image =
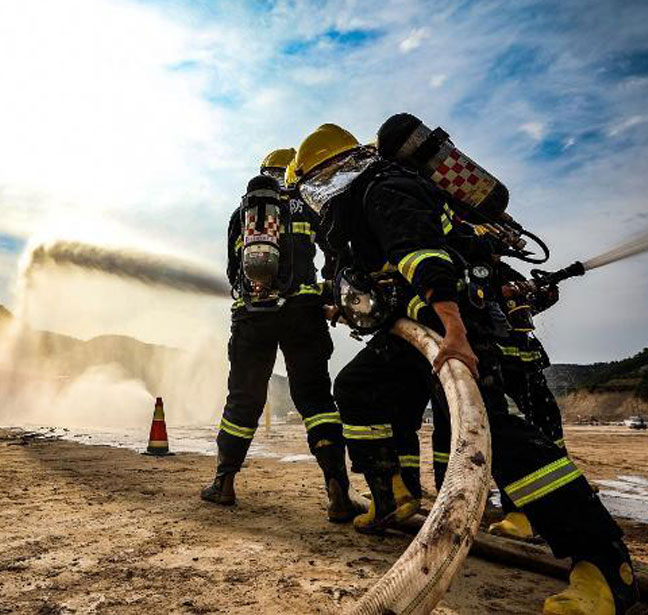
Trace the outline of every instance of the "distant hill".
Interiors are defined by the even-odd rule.
[[[603,362],[588,365],[560,364],[552,365],[545,372],[549,384],[562,406],[567,420],[575,419],[579,416],[589,416],[608,421],[621,420],[631,415],[648,413],[648,347],[631,357],[619,361]]]
[[[0,322],[5,321],[11,320],[13,317],[12,313],[8,310],[2,305],[0,303]]]

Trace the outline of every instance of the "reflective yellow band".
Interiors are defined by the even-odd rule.
[[[243,306],[244,304],[245,303],[243,298],[241,297],[240,297],[233,302],[231,309],[234,310],[235,310]]]
[[[504,488],[516,507],[521,507],[543,497],[580,477],[582,473],[568,457],[563,457],[558,460],[515,482]]]
[[[407,307],[407,316],[413,320],[417,320],[420,309],[426,306],[426,303],[417,295],[412,298],[409,303]]]
[[[497,344],[498,347],[504,356],[515,357],[519,359],[524,362],[531,362],[543,359],[542,358],[542,353],[539,351],[523,351],[516,347],[510,346],[504,346]]]
[[[374,440],[391,438],[393,435],[391,424],[360,426],[343,424],[343,434],[346,439],[365,440]]]
[[[454,217],[455,213],[453,209],[449,206],[447,202],[443,205],[444,212],[451,218]]]
[[[565,443],[564,438],[560,438],[554,442],[557,446],[561,448],[565,448]]]
[[[417,267],[423,261],[432,258],[437,258],[452,263],[452,260],[447,252],[443,250],[420,250],[411,253],[406,256],[399,262],[398,267],[399,272],[411,283],[414,277]]]
[[[333,412],[321,413],[304,419],[304,424],[308,432],[313,428],[319,425],[324,424],[341,424],[341,419],[338,411]]]
[[[223,417],[221,420],[220,429],[233,436],[239,437],[245,439],[253,439],[255,434],[256,428],[251,428],[239,426],[229,421]]]
[[[243,247],[243,240],[241,235],[239,235],[235,241],[234,248],[235,251],[237,251]]]
[[[416,455],[404,455],[399,457],[400,468],[420,468],[420,456]]]
[[[310,222],[293,222],[291,227],[293,234],[304,234],[309,236],[312,242],[314,242],[316,234],[312,229]],[[285,233],[285,226],[281,224],[280,229],[280,233]]]
[[[446,214],[442,214],[441,216],[442,228],[444,235],[445,235],[449,234],[452,230],[453,227],[451,222],[449,218],[448,218]]]
[[[309,294],[316,295],[321,295],[323,290],[319,284],[306,285],[308,284],[301,284],[298,290],[290,294],[289,296],[293,296]]]
[[[433,454],[433,460],[434,462],[443,463],[447,464],[449,461],[449,457],[450,457],[449,453],[446,453],[434,451]]]

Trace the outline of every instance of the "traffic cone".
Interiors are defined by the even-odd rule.
[[[150,431],[149,442],[145,455],[161,456],[172,455],[169,449],[164,413],[163,402],[162,397],[157,397],[156,400],[152,423]]]

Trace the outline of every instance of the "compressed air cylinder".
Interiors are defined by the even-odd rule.
[[[276,179],[268,176],[259,175],[251,179],[248,184],[247,191],[242,204],[242,219],[243,241],[242,262],[244,275],[250,281],[257,291],[268,290],[272,288],[278,276],[280,253],[279,243],[280,235],[280,188]]]
[[[395,114],[385,121],[378,131],[377,140],[378,152],[385,158],[400,161],[423,169],[433,183],[466,205],[475,209],[492,218],[496,218],[505,211],[509,200],[508,190],[504,184],[458,149],[450,139],[448,133],[439,127],[433,130],[428,127],[418,118],[409,113]]]

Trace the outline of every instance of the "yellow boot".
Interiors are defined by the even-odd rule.
[[[403,483],[401,475],[397,474],[390,478],[378,475],[365,475],[371,490],[372,496],[368,512],[356,517],[353,522],[356,531],[369,534],[380,533],[387,527],[403,522],[418,512],[420,508],[420,500],[414,499]]]
[[[402,522],[410,518],[420,510],[421,504],[421,500],[414,497],[407,488],[400,473],[392,477],[392,487],[397,509],[396,510],[395,522]]]
[[[611,588],[598,567],[588,561],[580,561],[575,566],[570,575],[570,583],[568,588],[562,592],[546,599],[544,604],[543,615],[615,615],[616,611],[614,599]]]
[[[507,514],[503,520],[499,522],[491,524],[488,530],[489,534],[525,540],[533,538],[534,534],[530,522],[525,514],[518,512],[512,512]]]

